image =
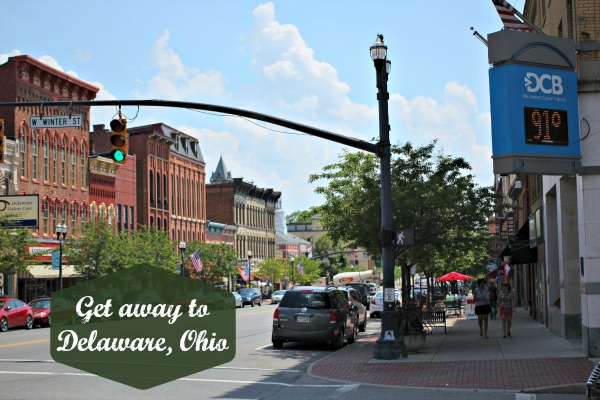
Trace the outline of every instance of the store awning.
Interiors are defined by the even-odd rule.
[[[59,274],[59,269],[52,269],[51,265],[31,265],[26,268],[32,278],[41,279],[57,279]],[[62,265],[62,277],[65,278],[74,277],[78,277],[83,276],[77,272],[74,265]]]
[[[511,256],[511,264],[528,264],[537,262],[537,248],[530,248],[529,237],[529,227],[527,222],[519,230],[517,234],[510,239],[510,244],[503,249],[499,256],[501,259],[505,256]]]

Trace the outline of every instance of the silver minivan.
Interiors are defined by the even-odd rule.
[[[282,348],[285,342],[297,342],[324,343],[336,348],[341,348],[346,341],[349,345],[356,340],[358,328],[356,321],[356,315],[350,308],[346,295],[335,287],[327,287],[307,286],[294,288],[286,291],[279,305],[274,311],[272,333],[272,343],[274,348]]]

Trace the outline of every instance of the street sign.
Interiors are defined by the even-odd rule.
[[[415,241],[414,230],[414,228],[401,228],[396,231],[396,245],[401,246],[413,246]]]
[[[52,270],[58,270],[60,265],[60,252],[58,251],[53,251],[52,254]]]
[[[30,126],[33,128],[57,128],[78,127],[82,127],[83,121],[83,115],[79,114],[72,114],[70,115],[42,116],[30,116]]]

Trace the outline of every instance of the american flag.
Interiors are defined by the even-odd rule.
[[[301,261],[297,266],[298,270],[301,275],[303,275],[303,265]]]
[[[507,1],[503,0],[492,0],[501,19],[505,28],[509,29],[529,32],[533,32],[531,28],[525,23],[518,19],[515,14],[515,10]]]
[[[194,267],[196,271],[196,272],[200,272],[202,270],[203,266],[203,265],[201,260],[199,251],[197,249],[192,255],[191,253],[190,258]]]

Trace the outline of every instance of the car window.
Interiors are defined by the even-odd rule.
[[[255,293],[255,289],[248,288],[244,288],[239,290],[239,293],[243,295],[251,295]]]
[[[309,292],[291,291],[287,291],[281,301],[280,307],[287,308],[299,308],[322,309],[327,309],[331,308],[331,304],[329,298],[325,292]]]
[[[31,306],[33,309],[37,309],[50,308],[50,300],[42,300],[38,301],[35,301],[31,302]]]
[[[6,301],[4,300],[0,300],[0,308],[2,308],[6,303]]]
[[[375,294],[375,298],[381,298],[383,297],[383,293],[384,292],[380,291]]]

